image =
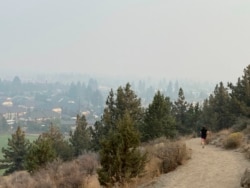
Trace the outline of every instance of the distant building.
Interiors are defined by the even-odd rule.
[[[7,98],[2,104],[4,106],[9,107],[13,106],[13,101],[12,103],[11,98]]]
[[[61,114],[57,112],[50,110],[41,110],[35,109],[35,110],[28,112],[27,113],[23,118],[27,121],[30,121],[41,122],[46,120],[59,119],[61,118]]]
[[[27,113],[25,108],[23,108],[16,106],[4,105],[0,105],[0,113],[6,120],[8,124],[13,124],[19,120],[19,118],[23,116]]]

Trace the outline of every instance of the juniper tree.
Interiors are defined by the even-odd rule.
[[[145,165],[146,159],[146,154],[141,153],[138,148],[140,144],[139,133],[136,129],[134,124],[134,120],[130,117],[129,113],[125,113],[117,122],[116,129],[110,130],[107,136],[102,140],[100,154],[101,168],[98,172],[101,184],[114,184],[116,181],[122,184],[128,181],[132,178],[142,173]]]

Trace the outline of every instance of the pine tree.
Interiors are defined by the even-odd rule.
[[[100,159],[102,167],[98,172],[99,176],[99,179],[102,184],[114,184],[116,181],[122,184],[128,181],[132,178],[142,173],[145,165],[146,159],[146,154],[142,154],[138,149],[139,143],[140,145],[139,134],[135,128],[133,119],[130,117],[129,113],[125,113],[123,117],[118,120],[116,129],[110,131],[107,137],[103,140],[101,144],[102,146],[100,152]]]
[[[96,121],[93,127],[90,127],[91,141],[90,140],[91,144],[90,142],[91,145],[90,150],[95,151],[99,151],[101,147],[100,143],[101,141],[104,137],[104,135],[107,135],[107,131],[106,133],[102,123],[100,122],[102,121]]]
[[[128,112],[130,116],[135,122],[135,124],[139,123],[142,119],[142,114],[141,99],[137,97],[137,96],[131,88],[131,86],[128,82],[124,88],[120,87],[118,88],[117,93],[116,103],[117,113],[117,119],[121,118],[126,113],[124,112]]]
[[[42,134],[41,137],[43,139],[47,139],[52,144],[52,148],[53,148],[56,154],[56,156],[60,158],[65,161],[68,160],[72,159],[73,155],[72,153],[73,153],[72,147],[69,145],[68,141],[66,141],[64,137],[59,128],[51,124],[48,131]]]
[[[182,134],[190,133],[187,128],[185,123],[186,119],[186,113],[188,108],[188,104],[186,100],[185,99],[184,92],[182,88],[179,89],[178,97],[177,101],[174,102],[173,110],[173,114],[174,114],[176,120],[177,130]]]
[[[186,124],[187,128],[191,131],[189,132],[198,133],[199,133],[201,125],[200,122],[201,113],[202,111],[200,106],[198,102],[195,105],[191,103],[190,105],[189,103],[188,109],[186,115]]]
[[[137,97],[137,96],[131,88],[131,86],[128,82],[125,87],[120,87],[117,89],[116,98],[112,88],[107,99],[106,103],[106,107],[104,110],[102,121],[104,123],[108,131],[111,127],[113,129],[116,125],[117,122],[119,118],[123,117],[127,110],[129,114],[136,124],[140,122],[143,116],[143,110],[141,106],[141,99]]]
[[[26,156],[25,160],[25,164],[26,168],[29,172],[33,172],[41,167],[42,167],[48,163],[49,162],[51,162],[56,159],[56,153],[52,145],[52,143],[50,139],[45,138],[40,135],[38,139],[33,142],[29,151]]]
[[[164,136],[169,137],[173,137],[175,133],[175,122],[174,118],[171,113],[171,105],[172,105],[169,98],[160,93],[160,91],[158,91],[155,95],[153,99],[153,101],[146,110],[144,121],[140,128],[140,131],[142,135],[142,141],[147,141]]]
[[[209,98],[204,100],[201,114],[200,118],[201,124],[202,125],[197,129],[198,133],[200,132],[201,126],[206,126],[208,128],[213,131],[217,130],[216,129],[217,115],[214,111],[212,104],[211,106],[211,102],[213,99],[213,95],[210,95]]]
[[[233,115],[230,111],[230,99],[231,101],[229,94],[227,90],[227,87],[226,89],[221,81],[218,86],[217,84],[214,91],[214,97],[212,102],[214,111],[217,115],[217,119],[216,124],[215,126],[217,130],[221,130],[222,129],[231,127],[235,121],[235,117]]]
[[[117,110],[116,106],[114,93],[112,89],[111,90],[108,97],[107,96],[106,105],[107,106],[104,110],[104,113],[102,118],[102,122],[106,125],[105,126],[104,134],[107,134],[109,130],[114,128],[117,120]]]
[[[249,65],[244,69],[244,73],[242,77],[243,78],[238,78],[236,85],[234,85],[231,83],[228,84],[229,88],[231,89],[231,93],[230,95],[232,99],[232,110],[235,115],[239,117],[240,116],[245,116],[249,118],[250,116],[250,65]]]
[[[220,83],[216,85],[213,94],[209,95],[209,99],[204,102],[202,114],[201,118],[204,124],[212,130],[217,131],[222,129],[231,127],[235,121],[235,117],[232,113],[230,103],[231,105],[231,100],[227,87],[226,89],[221,81]]]
[[[143,114],[143,110],[141,106],[141,101],[134,92],[131,88],[131,86],[128,82],[125,87],[120,87],[117,89],[117,93],[115,94],[111,88],[111,90],[108,97],[107,96],[106,106],[104,110],[103,116],[100,122],[97,123],[98,127],[95,127],[91,132],[92,142],[92,146],[95,148],[99,148],[100,144],[100,140],[107,136],[108,132],[111,130],[115,130],[117,125],[118,120],[122,118],[124,116],[125,112],[128,112],[131,118],[133,119],[135,127],[138,129],[138,128],[142,121]],[[94,139],[97,138],[97,134],[99,138],[98,142]],[[94,147],[93,144],[97,144]]]
[[[18,125],[16,132],[13,135],[12,133],[12,137],[8,139],[8,147],[6,148],[2,148],[2,151],[4,159],[1,159],[0,162],[0,169],[6,169],[4,174],[6,175],[12,173],[16,171],[23,170],[25,169],[25,158],[30,146],[30,142],[25,138],[25,134]]]
[[[89,150],[90,146],[90,131],[91,130],[87,129],[87,123],[86,118],[83,114],[81,117],[78,115],[77,116],[76,125],[76,129],[75,131],[70,133],[70,138],[69,140],[73,147],[74,151],[74,156],[78,156],[82,154],[84,153],[82,152]]]

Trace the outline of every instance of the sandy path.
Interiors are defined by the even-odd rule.
[[[246,167],[250,167],[250,162],[245,159],[242,153],[234,151],[230,151],[221,149],[211,145],[207,145],[203,150],[200,144],[200,138],[192,139],[186,142],[187,146],[192,149],[192,157],[186,164],[179,167],[174,171],[167,174],[162,175],[150,184],[141,187],[146,188],[240,188],[240,180],[243,173]]]

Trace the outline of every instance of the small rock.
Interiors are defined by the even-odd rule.
[[[241,187],[247,188],[250,188],[250,168],[246,168],[246,169],[242,177],[241,178],[241,183],[240,181]]]

